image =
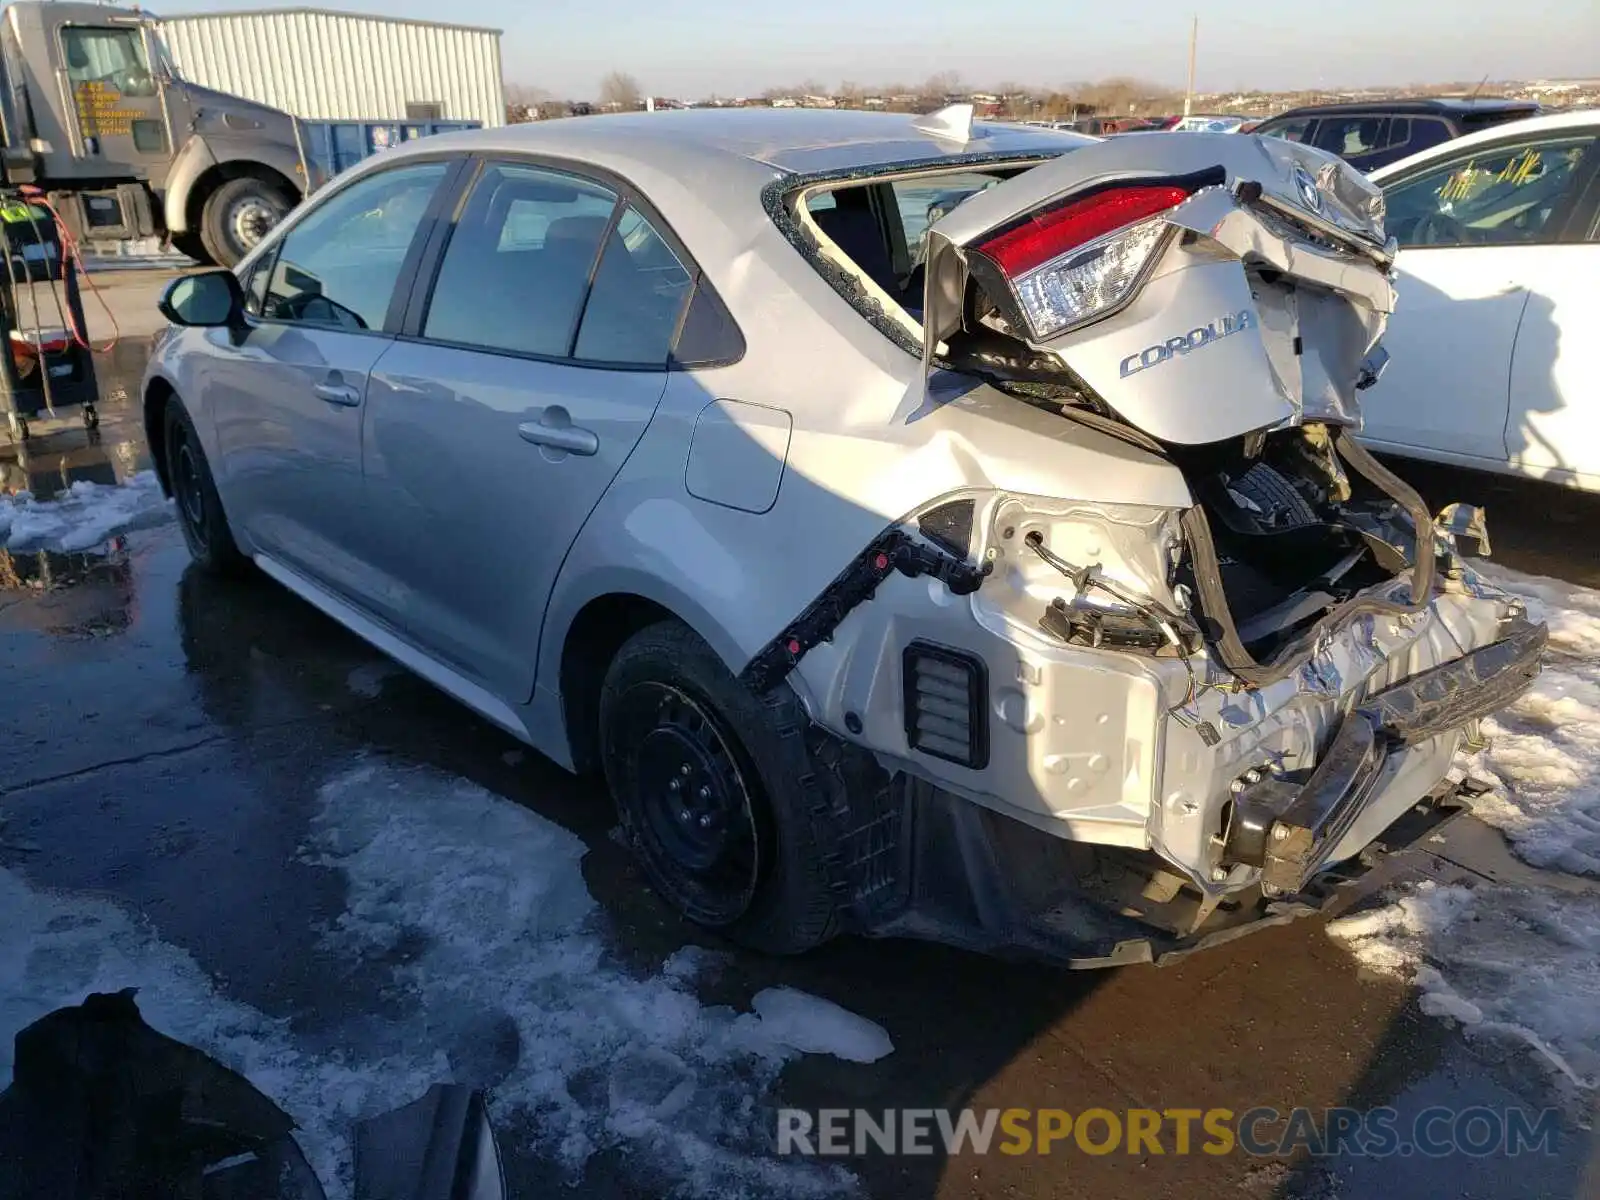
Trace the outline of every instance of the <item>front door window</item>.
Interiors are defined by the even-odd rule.
[[[1511,244],[1544,241],[1558,232],[1552,219],[1569,204],[1573,180],[1594,139],[1587,134],[1518,142],[1470,152],[1385,188],[1388,228],[1402,246],[1451,246]]]

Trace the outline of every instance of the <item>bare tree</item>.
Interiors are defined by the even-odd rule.
[[[636,78],[630,74],[614,70],[603,78],[600,85],[599,98],[602,105],[618,107],[626,111],[638,109],[642,105],[643,94]]]
[[[549,94],[542,89],[531,85],[515,83],[505,83],[503,87],[508,123],[521,123],[540,119],[540,106],[549,100]]]
[[[1127,116],[1139,111],[1171,109],[1174,94],[1169,88],[1137,79],[1119,77],[1081,86],[1074,93],[1083,103],[1085,109],[1106,116]]]
[[[944,105],[947,97],[962,94],[965,89],[959,73],[954,71],[942,71],[929,76],[917,91],[923,104],[936,107]]]
[[[840,83],[836,94],[841,104],[846,107],[859,108],[867,92],[863,86],[856,82],[848,80]]]
[[[533,85],[523,83],[505,82],[504,87],[504,95],[507,103],[527,107],[533,107],[550,98],[549,93],[545,90]]]

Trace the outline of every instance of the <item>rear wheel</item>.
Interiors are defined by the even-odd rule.
[[[759,698],[738,682],[705,643],[679,623],[665,622],[640,631],[623,646],[609,668],[600,700],[600,746],[605,773],[625,832],[657,892],[688,919],[719,930],[749,947],[773,953],[799,953],[828,939],[835,931],[835,907],[808,816],[804,785],[812,773],[804,751],[803,714],[787,689]]]
[[[192,557],[201,568],[212,574],[232,576],[243,574],[249,562],[238,548],[233,538],[198,435],[180,399],[173,395],[167,402],[163,419],[168,476],[176,505],[180,527]]]
[[[254,175],[227,180],[208,196],[203,206],[200,234],[204,249],[212,261],[220,266],[231,268],[247,255],[290,210],[292,202],[278,186]]]

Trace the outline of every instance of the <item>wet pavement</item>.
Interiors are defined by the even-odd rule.
[[[608,922],[613,951],[630,970],[649,974],[686,943],[728,949],[663,910],[612,836],[610,804],[594,782],[570,778],[425,684],[399,671],[310,607],[264,580],[227,586],[193,572],[175,525],[130,532],[103,554],[0,553],[0,863],[36,885],[108,897],[143,915],[163,941],[182,948],[231,1000],[252,1006],[311,1040],[395,1003],[374,965],[336,955],[319,932],[344,909],[344,877],[307,857],[321,789],[359,765],[378,761],[455,775],[527,807],[583,839],[582,877]],[[784,984],[828,998],[884,1026],[896,1050],[870,1066],[807,1056],[786,1069],[771,1101],[806,1108],[1224,1108],[1394,1105],[1403,1119],[1432,1105],[1557,1107],[1562,1128],[1553,1153],[1520,1158],[1283,1159],[1140,1153],[851,1158],[869,1196],[966,1198],[1242,1195],[1259,1198],[1600,1196],[1600,1154],[1591,1095],[1563,1090],[1521,1047],[1501,1047],[1421,1014],[1410,991],[1393,979],[1366,977],[1314,919],[1255,935],[1170,967],[1081,974],[1006,964],[923,944],[842,940],[798,961],[735,954],[702,988],[702,1001],[746,1006],[756,990]],[[1486,487],[1498,561],[1588,584],[1600,583],[1592,536],[1600,506],[1589,499],[1428,468],[1412,473],[1431,501]],[[23,454],[0,445],[2,486],[46,495],[81,478],[113,483],[148,465],[133,396],[142,350],[129,342],[100,367],[104,399],[98,440],[71,422],[40,432]],[[666,1190],[618,1153],[597,1154],[576,1183],[533,1154],[512,1127],[504,1138],[513,1195],[654,1196]],[[1409,872],[1492,874],[1505,852],[1483,826],[1404,864]]]

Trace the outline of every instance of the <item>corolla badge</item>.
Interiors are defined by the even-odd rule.
[[[1241,310],[1213,320],[1206,325],[1147,348],[1122,360],[1120,366],[1120,374],[1123,378],[1169,361],[1175,356],[1182,356],[1255,325],[1256,319],[1249,310]]]
[[[1320,215],[1323,205],[1321,192],[1314,177],[1302,167],[1295,166],[1292,173],[1292,179],[1301,202],[1309,211]]]

